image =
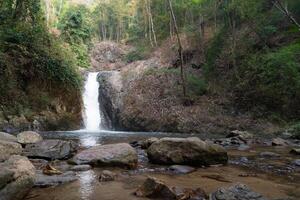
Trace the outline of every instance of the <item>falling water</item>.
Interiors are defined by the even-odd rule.
[[[89,73],[87,79],[85,83],[85,89],[83,94],[84,110],[84,115],[83,117],[85,126],[85,130],[90,131],[96,131],[100,130],[100,126],[101,122],[99,102],[98,99],[99,93],[98,88],[99,90],[99,84],[97,80],[97,77],[98,73]]]

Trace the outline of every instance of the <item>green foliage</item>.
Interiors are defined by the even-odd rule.
[[[204,95],[207,91],[207,84],[204,79],[196,76],[192,74],[188,74],[187,77],[187,84],[188,92],[190,92],[190,95],[195,96],[193,95],[200,96]]]
[[[289,134],[290,133],[291,133],[293,138],[296,139],[300,139],[300,123],[297,123],[293,125],[288,129]]]
[[[239,98],[240,103],[242,103],[248,106],[263,105],[267,110],[280,111],[281,113],[290,117],[294,117],[299,116],[300,102],[300,61],[299,57],[300,53],[300,43],[293,43],[288,46],[280,48],[278,50],[271,52],[267,52],[264,54],[254,55],[245,60],[244,66],[239,69],[240,77],[243,77],[243,80],[239,80],[235,88]]]

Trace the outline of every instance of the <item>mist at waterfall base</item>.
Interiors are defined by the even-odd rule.
[[[84,89],[83,97],[84,109],[83,113],[84,125],[84,131],[95,132],[100,131],[101,129],[101,122],[100,107],[98,98],[99,96],[99,82],[97,81],[97,77],[98,73],[96,72],[92,72],[88,74]]]

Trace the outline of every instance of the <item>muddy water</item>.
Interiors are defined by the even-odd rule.
[[[255,191],[260,193],[270,199],[284,199],[289,198],[296,199],[300,199],[300,169],[291,165],[291,162],[298,157],[289,154],[290,147],[282,148],[277,148],[265,146],[254,146],[244,151],[240,151],[233,148],[229,150],[230,161],[227,166],[218,166],[206,168],[199,168],[193,173],[182,175],[175,174],[168,171],[166,166],[150,165],[143,151],[139,149],[139,166],[137,170],[129,171],[116,168],[107,168],[95,169],[84,172],[77,172],[79,180],[74,182],[54,187],[44,188],[34,188],[28,195],[26,199],[39,200],[129,200],[142,199],[136,197],[132,194],[136,189],[149,176],[156,177],[164,181],[171,186],[176,186],[192,188],[203,188],[208,194],[222,187],[226,187],[238,183],[242,183],[246,184]],[[79,142],[83,148],[85,148],[99,144],[104,144],[142,140],[151,136],[164,137],[170,134],[142,133],[120,133],[116,134],[106,133],[84,134],[76,132],[77,133],[47,133],[43,134],[44,137],[49,138],[70,139]],[[118,175],[117,179],[112,182],[100,183],[98,180],[99,175],[103,169],[108,169],[117,173]],[[272,158],[266,158],[259,156],[260,152],[274,152],[280,155],[280,157]]]

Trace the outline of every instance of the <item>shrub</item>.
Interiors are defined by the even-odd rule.
[[[289,131],[292,135],[292,138],[296,139],[300,139],[300,123],[297,123],[295,124],[288,129],[288,133]]]

